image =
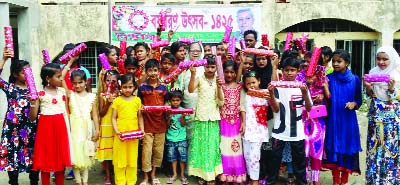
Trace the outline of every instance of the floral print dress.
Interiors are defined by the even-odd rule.
[[[400,133],[399,129],[400,115],[399,102],[397,99],[397,92],[389,95],[391,100],[387,101],[384,101],[377,98],[372,98],[372,99],[368,115],[368,119],[367,148],[367,153],[366,160],[367,164],[366,179],[366,185],[373,185],[377,184],[382,185],[400,184],[400,174],[399,147]]]
[[[28,90],[19,88],[15,84],[7,82],[0,77],[0,87],[5,93],[7,98],[8,106],[2,130],[0,150],[0,170],[8,171],[29,172],[31,168],[33,160],[32,157],[37,125],[35,121],[31,122],[29,117],[30,107],[30,102],[28,98]]]

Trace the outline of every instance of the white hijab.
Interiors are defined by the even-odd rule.
[[[395,84],[394,87],[399,90],[400,86],[400,58],[398,54],[394,48],[389,46],[382,46],[377,50],[377,54],[380,53],[384,53],[388,55],[390,63],[389,64],[385,69],[382,69],[378,66],[377,66],[370,70],[370,74],[389,74],[391,78],[395,80]],[[385,101],[389,100],[389,97],[387,93],[388,88],[388,84],[386,83],[374,83],[373,85],[373,89],[377,97],[378,98]]]

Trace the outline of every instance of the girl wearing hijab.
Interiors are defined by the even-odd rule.
[[[367,152],[366,163],[367,161],[366,178],[366,185],[385,184],[400,184],[400,164],[398,156],[399,152],[399,137],[400,139],[399,124],[400,113],[399,106],[398,92],[400,85],[400,58],[399,56],[393,47],[385,46],[378,49],[377,53],[376,62],[377,66],[370,71],[370,74],[389,74],[391,79],[389,83],[385,82],[375,83],[364,82],[366,89],[367,97],[371,99],[371,102],[368,114]]]

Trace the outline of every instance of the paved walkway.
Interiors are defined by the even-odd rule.
[[[365,175],[364,177],[365,169],[365,150],[360,155],[360,167],[363,174],[355,176],[355,175],[349,177],[349,185],[361,185],[365,184]],[[100,165],[96,164],[89,172],[89,185],[102,185],[104,176],[100,169]],[[360,126],[361,138],[361,142],[364,150],[366,141],[367,127],[367,119],[365,113],[359,113],[358,117]],[[321,173],[321,183],[324,185],[328,185],[332,184],[332,179],[331,175],[329,171]],[[23,173],[24,174],[20,174],[20,180],[19,185],[29,185],[29,178],[27,174]],[[8,181],[8,177],[6,172],[0,172],[0,185],[6,185]],[[160,173],[159,177],[163,185],[166,184],[167,178],[164,174]],[[74,181],[70,180],[65,180],[65,185],[75,185]],[[195,178],[189,178],[190,184],[194,185],[197,184]],[[179,180],[174,183],[176,185],[180,184]],[[278,185],[284,185],[283,181],[282,183],[278,183]],[[139,181],[137,184],[141,183]],[[141,180],[141,177],[138,178]]]

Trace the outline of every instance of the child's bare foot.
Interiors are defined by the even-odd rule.
[[[148,179],[143,179],[143,181],[139,184],[142,185],[148,185]]]

